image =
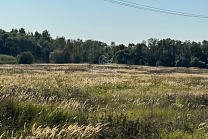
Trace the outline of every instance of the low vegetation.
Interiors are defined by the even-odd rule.
[[[17,63],[17,59],[15,57],[7,55],[0,55],[0,64],[16,64]]]
[[[22,138],[28,139],[43,138],[72,138],[76,139],[81,138],[99,138],[103,139],[108,138],[116,139],[133,138],[184,138],[188,139],[197,138],[208,138],[208,96],[207,92],[208,86],[208,74],[206,69],[190,68],[176,68],[154,67],[139,66],[111,65],[105,66],[86,64],[67,64],[57,65],[53,64],[49,65],[45,64],[31,65],[0,65],[0,139],[15,138],[17,139]]]

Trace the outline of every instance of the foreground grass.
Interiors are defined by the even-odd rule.
[[[103,68],[102,66],[85,64],[79,65],[72,64],[68,65],[5,65],[0,66],[0,138],[102,138],[196,138],[206,138],[208,130],[208,94],[207,92],[208,74],[206,70],[187,68],[174,68],[134,66],[116,65]]]

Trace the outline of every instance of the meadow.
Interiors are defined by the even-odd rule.
[[[208,70],[196,68],[156,67],[125,65],[114,64],[110,65],[76,64],[33,64],[31,65],[0,65],[0,139],[5,139],[9,138],[18,139],[64,139],[68,138],[75,139],[139,139],[156,139],[172,139],[179,138],[190,139],[194,138],[199,139],[204,139],[208,137]]]

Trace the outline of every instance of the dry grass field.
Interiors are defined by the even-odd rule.
[[[34,64],[32,65],[0,65],[0,139],[13,138],[19,139],[20,138],[33,139],[40,138],[44,139],[48,138],[52,139],[65,138],[83,139],[92,138],[111,139],[157,138],[166,139],[173,138],[196,139],[208,137],[208,69],[188,68],[152,67],[144,66],[120,65],[115,64],[109,65],[75,64]]]

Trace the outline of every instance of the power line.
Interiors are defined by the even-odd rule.
[[[187,13],[185,13],[174,11],[163,9],[149,6],[145,5],[143,5],[127,1],[123,0],[118,1],[116,0],[102,0],[104,1],[112,3],[121,5],[131,7],[131,8],[135,8],[149,11],[157,12],[162,13],[175,15],[182,16],[192,17],[201,18],[208,18],[208,16],[200,15],[193,14]],[[121,1],[123,2],[120,2]]]
[[[175,15],[180,16],[192,17],[199,18],[208,18],[208,16],[202,15],[193,14],[189,13],[185,13],[176,11],[166,10],[168,9],[163,9],[155,7],[144,5],[136,3],[131,2],[124,0],[102,0],[108,2],[110,2],[111,3],[120,5],[129,7],[143,10],[155,12],[160,13]]]
[[[127,1],[123,0],[118,0],[121,1],[122,1],[126,3],[133,4],[139,6],[146,7],[144,8],[149,8],[155,10],[161,11],[162,12],[166,12],[164,13],[168,12],[174,14],[181,14],[195,16],[203,16],[201,15],[192,14],[188,13],[185,13],[174,11],[163,9],[150,6],[139,4]]]

